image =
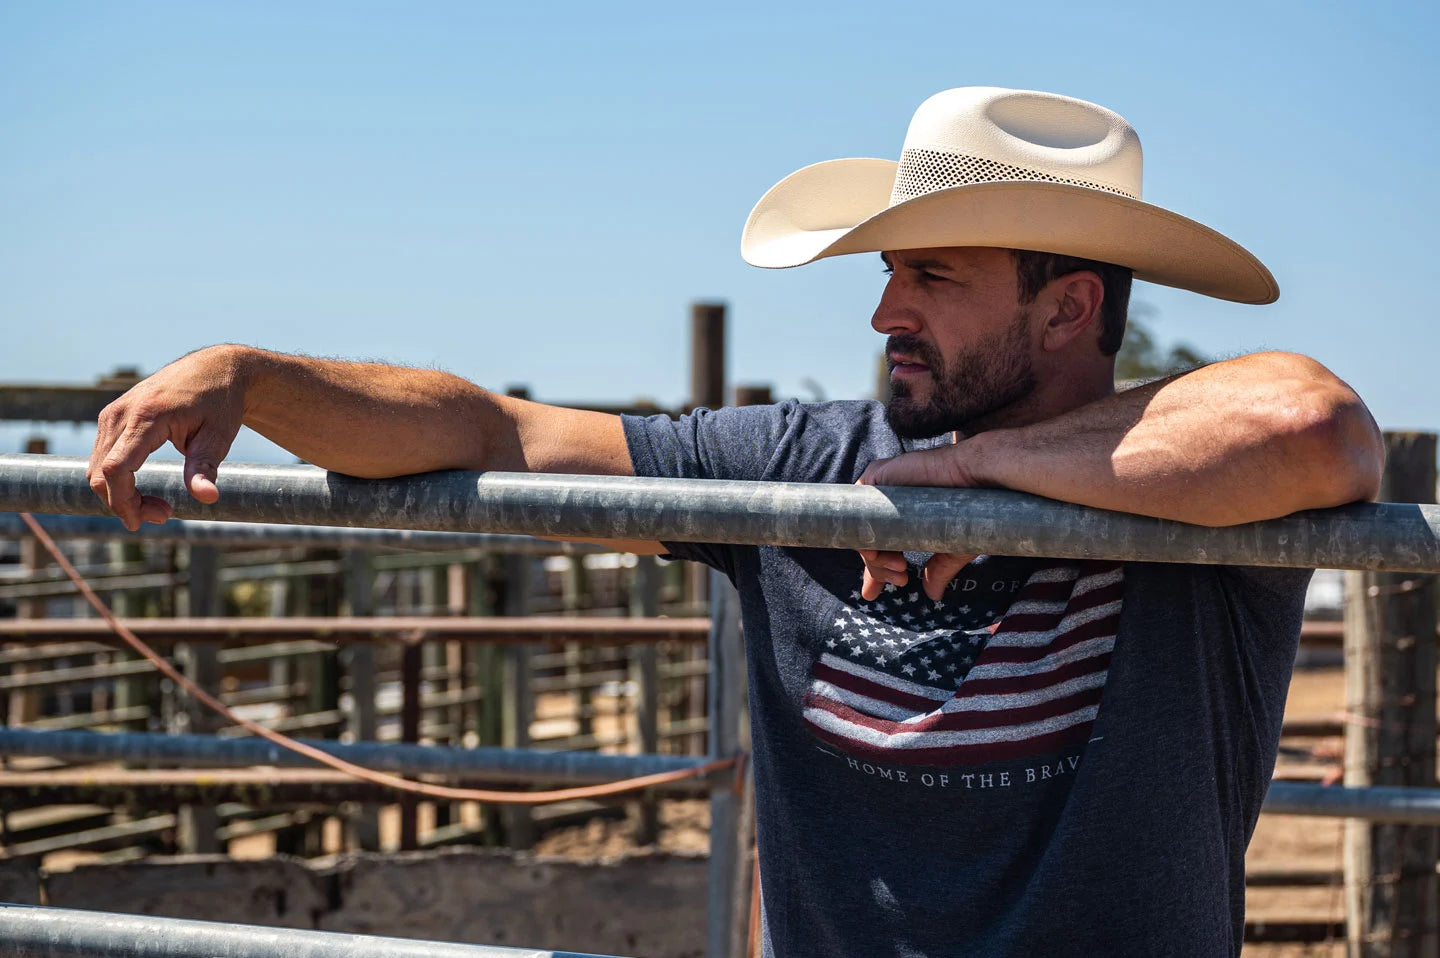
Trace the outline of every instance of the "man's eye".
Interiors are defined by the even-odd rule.
[[[889,276],[893,275],[894,271],[893,267],[889,266],[885,266],[881,269],[883,274]]]
[[[920,274],[922,280],[928,282],[941,282],[946,281],[947,278],[931,272],[922,270]]]

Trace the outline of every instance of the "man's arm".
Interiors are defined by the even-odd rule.
[[[1209,365],[1189,373],[1122,392],[1037,424],[977,434],[948,446],[873,463],[859,481],[871,484],[1009,488],[1079,504],[1212,526],[1232,525],[1373,498],[1379,489],[1384,447],[1374,420],[1355,392],[1314,360],[1287,353],[1263,353]],[[879,582],[894,581],[883,553],[870,553],[881,558],[866,562]],[[935,570],[938,589],[955,573],[947,568]]]
[[[164,521],[173,511],[166,502],[137,494],[133,475],[149,454],[169,440],[186,457],[186,484],[201,502],[217,501],[216,473],[242,423],[301,458],[326,469],[362,477],[380,478],[445,469],[460,469],[629,475],[634,473],[618,416],[544,405],[494,394],[461,378],[439,371],[291,356],[239,346],[216,346],[187,355],[144,381],[103,410],[88,472],[91,488],[131,530],[144,521]],[[611,543],[631,551],[659,551],[658,543]]]

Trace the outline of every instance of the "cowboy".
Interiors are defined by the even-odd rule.
[[[887,340],[893,396],[888,403],[841,402],[702,410],[681,418],[623,418],[508,399],[441,372],[300,358],[229,345],[198,351],[159,372],[105,410],[90,467],[91,486],[130,528],[171,515],[169,504],[137,494],[132,473],[167,438],[185,455],[189,490],[203,502],[217,498],[216,471],[242,421],[316,465],[369,477],[453,468],[797,481],[1007,487],[1071,502],[1209,525],[1240,523],[1374,496],[1382,452],[1374,422],[1354,392],[1316,362],[1284,352],[1246,356],[1117,393],[1113,373],[1132,276],[1224,299],[1267,304],[1279,295],[1269,270],[1237,244],[1204,226],[1141,200],[1141,151],[1135,131],[1116,113],[1076,99],[1036,92],[962,87],[927,99],[913,118],[898,161],[848,158],[803,168],[765,193],[745,225],[741,253],[754,265],[785,268],[840,254],[879,251],[889,277],[871,323]],[[965,555],[926,555],[684,543],[628,544],[714,565],[737,583],[748,648],[765,951],[774,955],[1238,954],[1243,932],[1244,854],[1272,772],[1309,571]]]

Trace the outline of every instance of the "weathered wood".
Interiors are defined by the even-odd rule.
[[[635,747],[642,754],[657,754],[659,750],[659,692],[658,651],[652,644],[630,649],[630,678],[635,690]],[[631,616],[651,618],[658,614],[659,578],[658,562],[654,556],[638,556],[633,570],[630,606]],[[654,794],[645,794],[638,799],[637,844],[649,845],[657,842],[659,830],[658,806]]]
[[[374,648],[368,645],[355,643],[341,652],[341,667],[349,682],[350,706],[347,716],[347,730],[356,741],[373,741],[378,733],[377,700],[377,685]],[[349,550],[344,555],[345,574],[343,614],[347,616],[369,616],[374,614],[374,570],[372,553],[362,550]],[[364,803],[349,819],[350,840],[354,848],[366,851],[379,851],[381,847],[378,803]]]
[[[401,665],[402,707],[401,716],[401,740],[411,744],[420,741],[422,711],[421,688],[422,646],[411,644],[402,648]],[[414,795],[406,794],[400,798],[400,851],[410,851],[419,848],[418,823],[418,801]]]
[[[531,658],[533,650],[529,645],[515,644],[505,648],[502,715],[502,744],[509,748],[525,748],[531,743],[530,727],[534,717]],[[500,608],[502,616],[509,618],[525,617],[529,611],[535,558],[527,556],[510,555],[500,558],[504,581],[504,593]],[[533,847],[535,836],[529,809],[523,806],[509,806],[501,810],[507,844],[514,849],[523,850]]]
[[[40,698],[37,693],[22,686],[9,693],[6,712],[8,725],[17,725],[32,721],[40,716]],[[48,562],[48,557],[35,537],[27,535],[19,539],[21,568],[28,574],[38,573]],[[16,618],[22,620],[45,619],[46,601],[41,598],[20,600],[16,606]],[[47,449],[44,439],[28,441],[25,449],[26,453],[45,453]],[[17,663],[11,667],[11,676],[18,677],[37,670],[25,664]]]
[[[1346,725],[1345,785],[1435,786],[1436,782],[1436,646],[1437,596],[1435,575],[1353,572],[1345,576],[1346,707],[1352,718]],[[1439,951],[1436,863],[1440,855],[1440,828],[1346,821],[1346,893],[1349,954],[1363,958],[1401,956],[1435,956]],[[1380,495],[1400,502],[1434,503],[1436,487],[1436,435],[1393,432],[1386,435],[1387,463]]]
[[[188,547],[187,611],[192,617],[216,617],[220,611],[219,578],[220,557],[217,547],[200,545]],[[215,854],[223,850],[217,834],[219,823],[213,805],[201,803],[181,807],[178,812],[177,845],[184,854]],[[219,644],[213,641],[181,643],[175,648],[176,659],[185,676],[206,692],[219,696],[221,689],[222,671],[219,659]],[[184,695],[176,712],[175,731],[179,733],[204,734],[216,732],[225,723],[221,717],[188,695]]]
[[[690,356],[690,392],[688,408],[702,407],[716,410],[726,404],[726,307],[724,303],[696,302],[691,305]],[[686,587],[685,592],[688,601],[699,603],[708,599],[708,569],[698,564],[687,564],[685,568]]]

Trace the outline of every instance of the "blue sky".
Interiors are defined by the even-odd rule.
[[[1106,104],[1136,125],[1146,151],[1145,197],[1228,233],[1270,265],[1283,291],[1275,307],[1243,307],[1141,283],[1135,298],[1155,309],[1154,331],[1217,356],[1277,347],[1314,354],[1358,388],[1385,427],[1440,428],[1433,230],[1440,221],[1437,3],[981,4],[732,4],[695,11],[678,4],[479,3],[249,2],[118,3],[8,0],[0,19],[0,381],[86,381],[121,364],[153,370],[181,353],[215,341],[442,367],[492,387],[525,382],[540,399],[680,402],[685,392],[689,301],[717,297],[731,304],[731,382],[772,383],[779,395],[858,397],[872,391],[880,339],[867,324],[882,283],[877,257],[848,257],[787,271],[757,271],[738,259],[739,230],[750,207],[773,182],[807,163],[842,156],[896,156],[912,110],[933,91],[971,83],[1051,90]],[[85,430],[53,432],[59,452],[84,448]],[[28,427],[0,428],[0,446],[13,450]],[[250,440],[236,450],[247,459],[269,454]]]

